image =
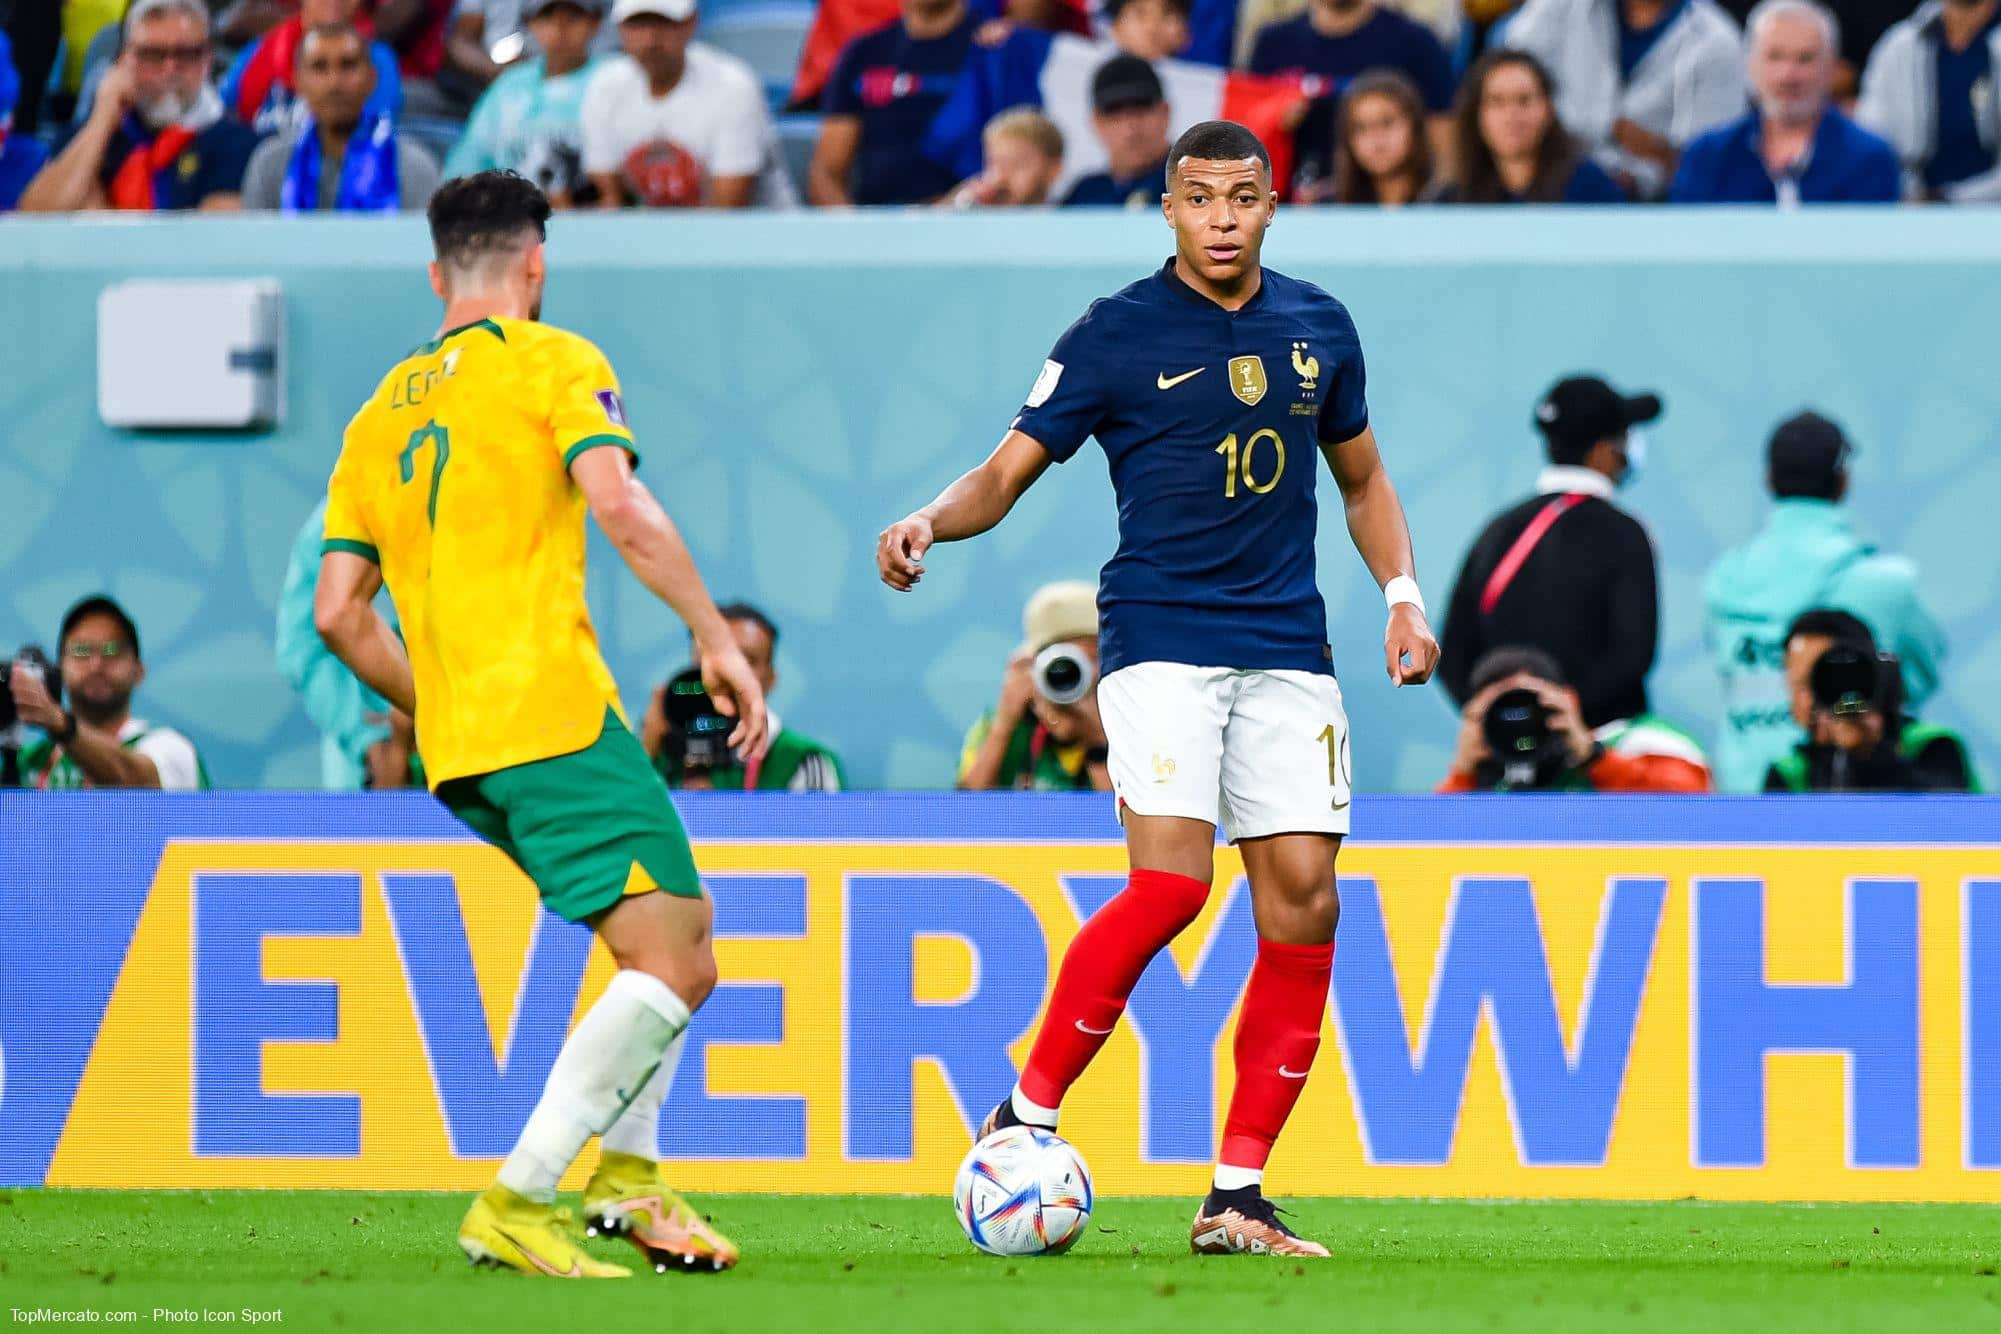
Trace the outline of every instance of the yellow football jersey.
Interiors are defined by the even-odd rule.
[[[614,373],[600,351],[585,338],[535,322],[500,318],[453,329],[415,350],[390,372],[349,424],[329,486],[324,549],[355,552],[379,563],[400,620],[415,680],[417,741],[430,784],[580,751],[599,737],[607,705],[619,710],[615,683],[602,657],[585,602],[586,502],[568,472],[574,458],[595,446],[619,446],[636,456]]]

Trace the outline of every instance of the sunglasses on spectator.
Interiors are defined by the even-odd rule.
[[[206,43],[180,46],[135,46],[130,49],[135,61],[142,66],[157,67],[172,63],[187,65],[199,64],[209,56],[210,48]]]
[[[113,660],[129,655],[130,649],[120,641],[106,641],[94,643],[82,641],[74,641],[67,645],[64,651],[67,657],[84,661],[96,657]]]

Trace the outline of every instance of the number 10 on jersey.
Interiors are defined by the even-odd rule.
[[[1278,431],[1265,427],[1251,435],[1240,447],[1238,436],[1232,432],[1216,448],[1215,452],[1226,457],[1225,498],[1236,498],[1240,472],[1244,488],[1254,494],[1267,494],[1276,487],[1283,475],[1286,459],[1284,442]],[[1275,462],[1269,477],[1261,482],[1256,478],[1258,446],[1268,440],[1275,451]]]

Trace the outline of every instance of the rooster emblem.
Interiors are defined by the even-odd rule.
[[[1307,355],[1307,342],[1294,342],[1292,353],[1292,367],[1301,379],[1300,387],[1303,393],[1315,392],[1320,371],[1320,364],[1317,358]]]

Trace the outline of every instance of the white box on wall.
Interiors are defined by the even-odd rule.
[[[145,280],[114,282],[101,292],[98,304],[98,409],[104,423],[113,427],[167,429],[237,429],[274,427],[282,423],[285,407],[285,317],[283,291],[276,279],[226,280]]]

